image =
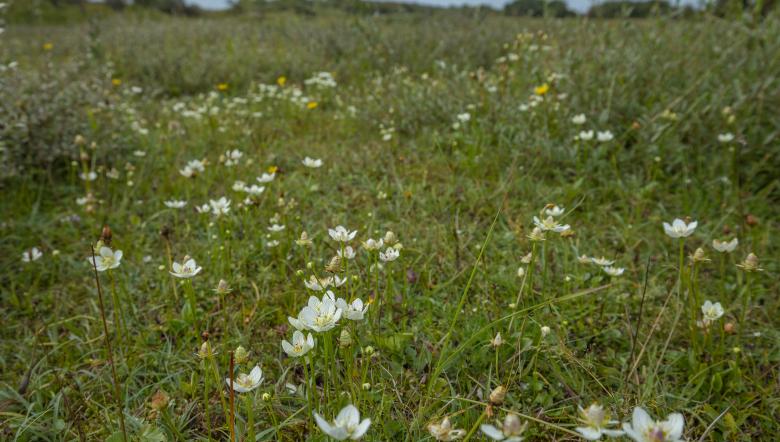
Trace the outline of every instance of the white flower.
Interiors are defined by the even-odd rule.
[[[275,233],[283,231],[285,228],[285,226],[284,225],[274,224],[270,226],[269,225],[268,230],[271,232]]]
[[[238,180],[233,183],[232,187],[231,187],[233,191],[240,192],[244,192],[246,188],[246,184],[244,181]]]
[[[308,280],[304,280],[304,285],[309,289],[315,291],[321,291],[328,287],[331,283],[331,278],[326,278],[320,279],[312,275]]]
[[[264,186],[260,186],[253,184],[254,185],[244,187],[243,192],[244,192],[252,196],[258,196],[262,194],[264,192],[265,188]]]
[[[277,240],[271,240],[267,242],[266,243],[266,247],[270,248],[274,248],[278,246],[279,246],[280,242]]]
[[[603,406],[593,402],[586,410],[578,406],[581,417],[580,420],[585,426],[575,428],[586,440],[599,440],[604,435],[612,437],[617,437],[622,436],[625,432],[618,430],[612,430],[604,428],[618,423],[617,421],[611,421]]]
[[[623,268],[610,266],[606,266],[601,268],[605,271],[604,272],[613,277],[615,277],[619,276],[623,274],[625,269]]]
[[[329,234],[332,239],[339,242],[347,242],[353,239],[357,235],[357,230],[351,231],[340,225],[333,229],[329,229]]]
[[[623,423],[623,429],[628,437],[637,442],[678,442],[683,441],[682,437],[684,426],[684,419],[682,415],[678,413],[674,413],[667,416],[667,420],[658,422],[654,421],[645,410],[640,407],[635,407],[633,415],[632,423]]]
[[[576,125],[580,125],[584,124],[587,120],[587,118],[585,114],[579,114],[574,116],[571,120],[572,123]]]
[[[608,142],[610,141],[614,138],[612,133],[609,131],[598,131],[596,136],[598,141],[601,142]]]
[[[337,307],[343,311],[343,315],[346,319],[356,321],[364,320],[364,316],[368,309],[368,305],[364,305],[361,299],[356,299],[351,303],[347,303],[344,299],[340,298],[336,301]]]
[[[187,279],[193,277],[199,273],[202,269],[202,267],[199,267],[194,259],[187,257],[185,257],[183,265],[177,262],[173,262],[172,266],[172,270],[170,274],[178,278]]]
[[[462,429],[454,429],[448,417],[446,417],[439,423],[432,422],[427,427],[430,434],[438,441],[453,441],[462,438],[466,433],[466,431]]]
[[[199,214],[200,213],[206,214],[211,213],[211,206],[207,203],[200,206],[196,206],[196,210]]]
[[[594,133],[593,129],[588,131],[583,131],[579,132],[578,137],[580,140],[585,141],[589,141],[593,139],[594,137]]]
[[[271,182],[275,179],[275,173],[263,173],[261,176],[256,178],[259,183],[263,184]]]
[[[238,164],[243,155],[243,153],[237,149],[233,150],[229,150],[225,152],[225,166],[230,167]]]
[[[499,441],[512,442],[519,442],[523,440],[522,435],[526,428],[527,424],[521,424],[520,420],[518,416],[510,413],[505,418],[503,423],[497,422],[496,426],[488,424],[483,424],[480,426],[480,430],[491,439]]]
[[[491,339],[490,344],[491,346],[496,347],[500,347],[503,343],[504,342],[500,332],[498,332],[495,337]]]
[[[663,223],[663,227],[666,235],[672,238],[682,238],[690,236],[695,230],[697,226],[697,220],[687,224],[682,219],[674,219],[671,225],[665,222]]]
[[[719,252],[724,253],[728,253],[733,252],[736,248],[739,242],[736,237],[729,241],[721,241],[714,239],[712,243],[713,248]]]
[[[614,264],[614,260],[609,260],[604,257],[600,257],[602,258],[591,258],[590,260],[591,262],[600,266],[611,266]]]
[[[381,261],[386,262],[391,262],[395,260],[400,256],[400,252],[396,249],[392,247],[388,247],[385,252],[380,252],[379,255]]]
[[[717,138],[720,143],[728,143],[734,140],[734,135],[731,133],[724,133],[718,135]]]
[[[42,252],[36,247],[32,247],[31,249],[22,253],[22,261],[26,263],[35,261],[39,259],[43,256]]]
[[[223,197],[219,198],[221,199],[215,200],[210,200],[209,205],[210,203],[211,209],[213,214],[218,217],[224,214],[226,214],[230,211],[230,207],[231,201]]]
[[[518,278],[523,278],[525,274],[525,269],[522,267],[518,267],[517,274]]]
[[[307,158],[306,156],[302,162],[302,163],[305,167],[312,168],[317,168],[321,167],[323,163],[321,159],[313,159],[307,156]]]
[[[314,340],[312,335],[310,332],[306,338],[301,331],[296,330],[293,334],[292,343],[285,340],[282,341],[281,345],[286,354],[291,357],[299,357],[304,355],[315,346]]]
[[[310,297],[310,303],[300,311],[298,319],[302,325],[306,328],[316,332],[322,332],[330,330],[334,328],[341,317],[342,312],[341,308],[337,308],[332,292],[327,292],[321,303],[312,305],[312,300]]]
[[[88,257],[87,259],[90,264],[94,264],[97,270],[101,272],[119,267],[123,253],[121,250],[112,251],[109,247],[104,246],[99,249],[99,253],[94,258],[94,263],[92,257]]]
[[[561,216],[565,211],[565,209],[556,205],[551,206],[553,207],[549,207],[545,209],[544,213],[549,216],[556,217]]]
[[[339,412],[332,425],[326,421],[322,416],[315,412],[313,414],[316,422],[320,429],[329,436],[339,441],[348,439],[357,440],[361,438],[369,429],[371,422],[368,418],[360,422],[360,414],[357,408],[352,405],[348,405]]]
[[[205,162],[200,160],[192,160],[187,163],[184,168],[180,170],[180,174],[188,178],[197,175],[205,170]]]
[[[584,254],[577,258],[578,262],[582,264],[588,264],[593,263],[594,259]]]
[[[235,392],[242,393],[250,392],[259,386],[263,380],[263,376],[261,368],[256,365],[249,374],[241,373],[233,380],[233,389]],[[229,388],[231,384],[230,378],[225,378],[226,382]]]
[[[368,251],[372,251],[381,249],[383,246],[383,239],[375,240],[370,238],[364,242],[363,243],[363,247]]]
[[[538,217],[534,216],[533,221],[535,226],[544,231],[553,231],[557,233],[561,233],[565,231],[570,229],[570,225],[562,225],[555,220],[552,216],[548,216],[545,220],[540,220]]]
[[[354,250],[351,246],[346,246],[344,249],[344,253],[340,250],[337,251],[338,256],[350,260],[355,258],[356,254]]]
[[[336,287],[340,287],[345,283],[347,279],[345,278],[341,278],[337,275],[335,275],[331,278],[328,279],[333,282],[330,283]]]
[[[706,300],[701,308],[704,320],[707,323],[712,322],[720,318],[724,315],[724,310],[719,301],[713,304],[710,300]]]
[[[187,204],[187,201],[181,200],[169,200],[164,202],[164,205],[169,208],[178,209],[184,208]]]
[[[84,181],[95,181],[97,178],[97,173],[93,171],[88,171],[90,172],[83,172],[79,174],[80,179]]]
[[[543,326],[540,328],[540,332],[542,337],[546,337],[551,331],[550,327],[548,326]]]

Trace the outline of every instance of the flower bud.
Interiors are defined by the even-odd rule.
[[[507,391],[504,386],[499,386],[492,390],[489,396],[489,400],[491,404],[496,405],[500,405],[504,402],[506,395]]]
[[[551,331],[550,327],[546,326],[542,326],[540,330],[541,332],[542,337],[546,337],[550,332]]]
[[[217,286],[213,291],[220,295],[225,295],[229,294],[232,290],[224,279],[220,279],[220,280]]]
[[[724,332],[730,334],[734,333],[735,329],[734,323],[728,322],[724,324],[723,328]]]
[[[205,359],[210,357],[216,354],[213,350],[209,342],[210,341],[205,341],[201,346],[198,352],[198,356],[202,359]]]
[[[249,353],[243,346],[239,346],[235,349],[234,354],[234,360],[236,364],[241,364],[246,363],[249,357]]]
[[[150,403],[150,407],[155,411],[160,411],[167,408],[170,402],[170,398],[168,394],[163,390],[158,390],[151,398]]]
[[[342,347],[348,347],[352,345],[353,341],[352,337],[348,330],[344,329],[342,329],[339,338],[339,345]]]
[[[367,391],[371,389],[371,384],[369,383],[363,383],[362,385],[362,389],[365,391]]]
[[[496,348],[502,345],[504,341],[500,334],[500,332],[498,332],[495,337],[491,340],[490,344],[495,348]]]
[[[375,350],[372,346],[367,346],[363,348],[363,353],[368,356],[370,356],[374,354]]]
[[[525,270],[523,267],[519,267],[517,271],[517,277],[519,278],[523,278],[525,274]]]
[[[271,400],[271,394],[267,392],[265,392],[264,394],[263,392],[262,399],[263,401],[267,402]]]

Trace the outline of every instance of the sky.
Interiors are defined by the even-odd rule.
[[[438,6],[479,5],[488,5],[500,9],[511,0],[394,0],[397,1],[403,1],[411,3],[415,3]],[[227,7],[229,0],[187,0],[189,3],[198,5],[206,9],[221,9]],[[569,6],[573,10],[580,12],[584,12],[589,8],[591,4],[596,3],[594,0],[564,0]],[[681,4],[695,4],[697,0],[682,0]]]

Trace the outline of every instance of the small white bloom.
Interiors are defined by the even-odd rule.
[[[259,386],[263,380],[263,376],[261,368],[256,365],[249,374],[241,373],[233,380],[233,389],[235,392],[242,393],[250,392]],[[230,377],[225,379],[229,389],[230,388],[231,382]]]
[[[545,212],[546,215],[554,217],[558,217],[562,215],[565,211],[565,209],[556,205],[551,206],[553,207],[546,208],[544,212]]]
[[[312,275],[308,280],[304,280],[304,284],[309,290],[318,291],[322,291],[328,287],[331,283],[331,278],[326,278],[320,279]]]
[[[80,179],[84,181],[95,181],[97,178],[97,173],[93,171],[88,171],[90,172],[83,172],[79,174]]]
[[[357,235],[357,230],[351,231],[340,225],[333,229],[329,229],[329,234],[332,239],[339,242],[347,242],[353,239]]]
[[[357,408],[352,405],[348,405],[339,412],[332,424],[326,421],[322,416],[315,412],[313,414],[318,426],[324,433],[333,438],[340,441],[348,439],[353,440],[357,440],[364,436],[371,424],[371,420],[367,418],[362,421],[360,419],[360,414]]]
[[[319,304],[313,302],[310,297],[310,303],[300,311],[298,319],[303,326],[308,329],[317,332],[323,332],[333,329],[337,324],[342,314],[342,310],[336,306],[332,292],[327,292],[326,295]]]
[[[466,435],[466,430],[453,428],[453,427],[448,416],[438,423],[433,422],[428,425],[428,432],[438,441],[453,441],[461,438]]]
[[[654,421],[645,410],[640,407],[635,407],[633,414],[632,423],[623,423],[623,428],[625,435],[637,442],[683,442],[682,436],[684,427],[684,419],[682,415],[678,413],[670,414],[665,421]]]
[[[663,223],[663,227],[666,235],[672,238],[682,238],[690,236],[695,230],[697,226],[697,221],[695,221],[688,223],[680,219],[674,219],[671,225],[665,222]]]
[[[258,196],[262,194],[264,192],[265,188],[264,186],[260,186],[253,184],[254,185],[244,187],[243,192],[244,192],[252,196]]]
[[[282,341],[281,345],[286,354],[291,357],[299,357],[304,355],[315,346],[314,339],[310,332],[307,337],[300,331],[296,330],[293,334],[292,343],[285,340]]]
[[[187,257],[185,257],[183,265],[177,262],[173,262],[172,267],[172,271],[170,271],[170,274],[178,278],[186,279],[191,278],[197,275],[202,269],[202,267],[199,267],[194,259]]]
[[[519,278],[523,278],[525,274],[525,269],[522,267],[518,267],[517,273],[517,277]]]
[[[598,131],[596,136],[598,141],[601,142],[608,142],[612,140],[613,140],[614,136],[613,135],[610,131]]]
[[[576,125],[580,125],[584,124],[587,120],[587,118],[585,114],[580,114],[576,115],[571,119],[572,123]]]
[[[606,266],[601,268],[610,276],[615,277],[619,276],[623,274],[625,269],[623,268],[610,266]]]
[[[724,253],[729,253],[734,251],[738,245],[739,241],[736,237],[729,241],[722,241],[714,239],[712,243],[713,248],[719,252]]]
[[[209,205],[210,203],[211,209],[213,214],[218,217],[222,215],[226,214],[230,211],[230,207],[231,201],[225,198],[226,197],[222,197],[217,200],[210,200]]]
[[[318,168],[322,166],[324,162],[320,159],[313,159],[307,156],[307,158],[306,156],[302,162],[302,163],[305,167],[312,168]]]
[[[535,226],[544,231],[553,231],[557,233],[561,233],[565,231],[570,229],[570,225],[562,225],[558,222],[551,216],[548,216],[545,220],[540,220],[538,217],[534,216],[533,221]]]
[[[43,255],[41,251],[36,247],[32,247],[32,248],[22,253],[22,261],[26,263],[32,262],[40,259]]]
[[[364,242],[363,243],[363,247],[368,251],[372,251],[381,249],[383,246],[383,239],[375,240],[370,238]]]
[[[169,208],[178,209],[184,208],[187,204],[187,201],[181,200],[169,200],[164,202],[164,205]]]
[[[579,132],[578,137],[580,140],[585,141],[589,141],[593,139],[594,137],[594,133],[593,129],[588,131],[583,131]]]
[[[275,233],[283,231],[285,228],[285,226],[284,225],[274,224],[267,228],[269,231]]]
[[[734,135],[731,133],[724,133],[718,135],[717,138],[720,143],[728,143],[734,140]]]
[[[339,298],[336,303],[337,307],[343,311],[343,316],[347,319],[355,321],[359,321],[364,319],[364,316],[368,309],[368,305],[364,305],[363,301],[359,298],[354,300],[352,303],[347,303],[343,298]]]
[[[543,326],[540,328],[540,332],[542,337],[546,337],[551,331],[550,327],[548,326]]]
[[[387,248],[385,252],[380,252],[379,255],[381,261],[386,262],[391,262],[395,260],[400,257],[400,253],[397,248],[390,247],[388,248]]]
[[[264,173],[259,177],[257,177],[257,181],[262,184],[268,183],[272,182],[275,178],[275,173]]]
[[[356,254],[354,250],[351,246],[346,246],[344,249],[344,253],[339,249],[337,253],[339,257],[344,258],[350,260],[355,258]]]
[[[614,260],[610,260],[604,257],[600,257],[602,258],[590,258],[591,262],[600,266],[606,267],[607,266],[611,266],[614,264]]]
[[[724,310],[722,306],[719,302],[713,304],[710,300],[706,300],[701,308],[703,316],[705,322],[712,322],[720,318],[724,315]]]
[[[240,192],[244,192],[246,188],[246,184],[244,181],[238,180],[233,183],[232,187],[231,187],[233,191]]]
[[[109,247],[104,246],[99,249],[99,253],[94,258],[94,263],[92,257],[87,258],[88,262],[96,267],[97,271],[102,272],[111,269],[115,269],[120,265],[123,254],[121,250],[112,251]]]
[[[497,421],[497,425],[483,424],[480,426],[480,430],[488,437],[494,440],[508,442],[521,442],[523,439],[522,435],[527,427],[527,423],[522,425],[518,416],[511,413],[505,417],[503,423]]]
[[[605,427],[619,423],[616,421],[612,421],[602,406],[596,403],[592,403],[586,410],[579,406],[580,420],[584,425],[575,429],[587,440],[598,440],[604,435],[612,437],[617,437],[622,436],[625,432],[618,430],[612,430]]]

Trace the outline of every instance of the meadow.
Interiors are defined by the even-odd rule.
[[[332,440],[628,440],[643,441],[776,440],[780,430],[778,254],[780,139],[780,20],[775,14],[758,23],[702,15],[688,20],[518,19],[475,11],[357,17],[327,10],[310,17],[286,12],[198,18],[113,14],[62,25],[8,24],[0,37],[0,230],[0,300],[4,317],[0,343],[0,439],[25,441]]]

